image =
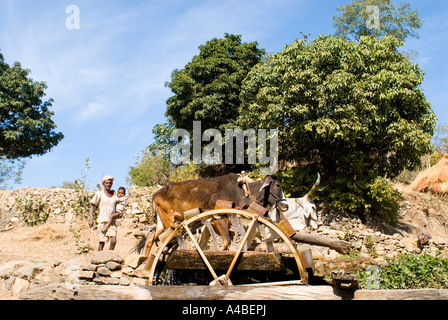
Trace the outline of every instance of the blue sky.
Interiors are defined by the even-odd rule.
[[[45,81],[48,86],[46,99],[53,98],[54,121],[65,137],[51,152],[28,160],[23,172],[21,186],[43,187],[60,186],[63,181],[73,181],[81,176],[86,157],[90,157],[91,167],[87,173],[87,179],[92,188],[100,182],[102,176],[109,174],[115,177],[114,187],[128,186],[126,180],[130,166],[134,165],[139,152],[153,141],[152,128],[156,124],[165,122],[166,99],[173,94],[163,84],[170,79],[172,70],[183,68],[198,52],[198,46],[215,37],[222,38],[225,33],[242,35],[243,42],[256,41],[269,52],[277,52],[300,36],[300,32],[309,33],[312,40],[319,34],[334,33],[330,20],[338,7],[350,1],[320,0],[179,0],[139,1],[98,0],[94,1],[58,0],[47,1],[23,0],[0,0],[0,51],[9,65],[18,60],[23,67],[31,70],[30,77],[37,81]],[[421,39],[408,39],[404,50],[415,50],[419,54],[415,59],[426,73],[423,89],[437,116],[440,123],[448,123],[448,66],[447,62],[448,42],[448,0],[415,0],[407,1],[413,9],[418,9],[424,24],[419,33]],[[80,29],[66,29],[66,20],[70,16],[65,9],[72,4],[79,8]]]

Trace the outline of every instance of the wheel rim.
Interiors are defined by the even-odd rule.
[[[177,226],[169,236],[165,239],[156,253],[153,263],[152,263],[148,280],[148,285],[153,285],[155,274],[157,270],[157,266],[161,257],[164,253],[165,248],[169,245],[178,234],[184,230],[188,233],[190,238],[195,242],[196,241],[189,231],[189,226],[208,217],[216,215],[229,215],[234,214],[245,217],[247,219],[261,223],[278,234],[283,241],[288,247],[294,259],[299,271],[300,280],[306,284],[308,284],[308,275],[300,259],[299,253],[291,240],[273,223],[269,220],[261,216],[251,212],[237,209],[216,209],[201,213],[187,220],[185,220]],[[215,279],[219,278],[201,249],[195,244],[197,250],[213,277]],[[241,251],[240,252],[236,252],[234,258],[230,267],[226,274],[230,275],[230,274]],[[245,241],[241,241],[242,244]]]

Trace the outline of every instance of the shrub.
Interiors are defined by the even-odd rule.
[[[328,196],[325,195],[321,198],[328,203],[328,207],[339,212],[354,214],[363,217],[379,216],[385,218],[387,222],[393,225],[396,223],[399,207],[400,209],[399,201],[402,195],[390,185],[385,178],[379,177],[372,178],[368,177],[364,177],[349,183],[346,178],[340,178],[335,181],[335,185],[338,184],[331,192],[321,188],[328,192]]]
[[[27,192],[24,197],[15,199],[20,211],[20,216],[21,218],[27,226],[35,226],[43,224],[46,222],[49,216],[49,206],[47,202],[43,201],[42,196],[38,195],[32,195]]]
[[[369,271],[362,270],[357,273],[358,280],[362,289],[421,289],[425,288],[448,289],[448,257],[442,258],[438,256],[434,257],[428,254],[418,254],[404,253],[391,258],[387,258],[387,265],[380,268],[378,274],[374,275],[378,280],[376,282],[377,286],[370,285],[373,274]]]

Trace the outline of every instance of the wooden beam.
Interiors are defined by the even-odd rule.
[[[297,232],[290,238],[298,242],[313,245],[328,247],[335,250],[341,254],[347,254],[350,252],[351,246],[350,242],[331,238],[322,236],[304,233]]]
[[[331,286],[317,286],[293,285],[269,286],[161,286],[132,286],[92,285],[83,285],[69,289],[65,284],[58,284],[56,285],[49,285],[21,293],[19,298],[26,300],[340,300],[341,298],[335,294]]]
[[[84,285],[71,287],[65,284],[54,284],[36,288],[22,293],[18,298],[26,300],[341,300],[342,298],[334,291],[332,286],[306,286],[302,285],[258,286],[231,286],[227,287],[219,286],[214,287],[206,286],[123,286],[101,285]],[[417,289],[413,290],[356,290],[352,299],[357,300],[448,300],[448,289]]]
[[[257,270],[266,271],[283,271],[283,266],[281,257],[278,253],[272,252],[243,252],[236,266],[236,270],[246,270],[253,271]],[[167,262],[167,269],[178,269],[201,270],[205,269],[206,267],[198,252],[194,250],[175,250],[170,256]],[[229,267],[235,255],[235,252],[229,251],[203,251],[207,259],[212,266],[214,270],[228,270]]]

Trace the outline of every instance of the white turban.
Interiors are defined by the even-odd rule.
[[[102,183],[103,183],[108,180],[112,180],[113,182],[114,178],[112,176],[108,175],[106,177],[105,175],[102,179]]]

